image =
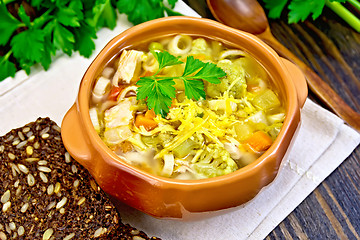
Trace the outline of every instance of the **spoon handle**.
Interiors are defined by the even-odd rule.
[[[262,33],[258,35],[261,39],[274,49],[279,55],[286,58],[296,64],[303,72],[306,78],[309,87],[315,95],[335,113],[351,126],[359,132],[360,132],[360,114],[356,112],[348,105],[344,101],[336,92],[309,67],[278,41],[277,41],[268,28]]]

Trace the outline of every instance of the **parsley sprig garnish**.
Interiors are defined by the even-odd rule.
[[[207,62],[207,63],[201,61],[191,56],[187,56],[183,75],[174,77],[159,76],[159,74],[163,68],[184,63],[178,59],[181,57],[176,57],[165,51],[163,52],[159,52],[151,51],[155,58],[159,64],[159,69],[154,75],[146,77],[141,77],[137,84],[139,87],[137,90],[137,100],[146,100],[149,109],[154,109],[156,114],[160,114],[164,118],[166,117],[173,100],[176,96],[176,90],[174,87],[175,83],[174,79],[179,79],[184,82],[185,90],[185,96],[189,99],[199,100],[201,98],[205,99],[206,97],[203,80],[216,84],[221,83],[220,78],[226,76],[225,72],[215,64]]]

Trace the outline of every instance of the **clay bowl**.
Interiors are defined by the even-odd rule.
[[[300,111],[305,101],[307,94],[307,86],[303,75],[297,67],[288,61],[279,57],[270,47],[253,35],[226,26],[222,24],[211,20],[188,17],[168,17],[147,22],[128,29],[110,41],[91,64],[82,79],[76,102],[64,117],[62,125],[62,136],[65,146],[73,158],[89,170],[101,188],[115,199],[152,216],[159,218],[192,219],[204,216],[218,210],[236,207],[254,198],[261,189],[273,181],[278,172],[282,160],[290,147],[300,123]],[[89,116],[89,107],[91,92],[97,76],[101,73],[106,63],[125,48],[129,48],[142,42],[148,42],[163,36],[175,35],[180,33],[211,38],[225,43],[233,47],[245,50],[259,61],[272,77],[275,86],[284,101],[287,115],[283,126],[279,135],[273,144],[262,156],[252,163],[230,174],[214,178],[198,180],[176,180],[155,176],[131,166],[123,161],[104,144],[94,129]]]

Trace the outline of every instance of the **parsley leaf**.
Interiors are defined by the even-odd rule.
[[[29,29],[18,34],[12,38],[11,45],[13,52],[14,57],[20,60],[20,63],[24,62],[28,63],[33,62],[40,62],[42,58],[42,54],[44,50],[44,35],[42,31],[37,29]]]
[[[198,100],[201,98],[205,99],[206,97],[206,95],[204,89],[204,85],[203,81],[199,80],[189,80],[185,78],[184,80],[183,78],[185,89],[185,95],[188,97],[186,98]]]
[[[14,77],[16,72],[16,68],[14,64],[6,59],[8,58],[11,53],[11,52],[9,52],[10,54],[8,54],[4,56],[0,56],[0,79],[4,79],[8,77],[9,76]]]
[[[281,15],[281,13],[283,10],[288,1],[289,0],[263,0],[265,4],[265,7],[270,10],[269,11],[268,16],[271,18],[279,18]]]
[[[320,16],[325,5],[325,0],[293,0],[289,5],[289,11],[290,9],[289,16],[289,23],[295,23],[301,20],[302,21],[306,20],[310,14],[312,14],[312,18],[315,19]]]
[[[137,100],[146,99],[149,110],[154,109],[155,114],[161,114],[161,116],[165,118],[168,112],[172,102],[172,98],[175,98],[176,89],[173,87],[175,84],[174,80],[170,79],[164,79],[158,80],[153,76],[149,77],[144,77],[140,79],[137,83],[139,87],[137,93]]]
[[[75,41],[74,45],[74,49],[79,51],[80,55],[81,55],[88,58],[92,53],[92,52],[95,48],[95,44],[92,40],[96,38],[96,33],[92,27],[86,23],[85,22],[81,22],[80,28],[75,31],[74,33]]]
[[[180,57],[176,57],[165,51],[163,52],[150,51],[158,62],[159,64],[159,70],[160,70],[165,67],[179,64],[184,63],[179,60]]]
[[[147,77],[141,77],[137,84],[139,86],[137,90],[137,100],[146,100],[149,109],[154,109],[155,114],[160,114],[164,119],[169,111],[172,101],[172,99],[176,97],[176,90],[174,87],[175,83],[174,79],[179,79],[184,82],[186,98],[198,100],[201,98],[205,99],[206,97],[203,80],[216,84],[221,82],[219,78],[225,77],[227,75],[223,70],[212,63],[206,63],[194,58],[193,56],[188,56],[186,60],[184,71],[182,75],[177,77],[168,77],[156,76],[164,67],[182,64],[184,63],[178,59],[180,57],[176,57],[165,51],[163,52],[157,52],[151,51],[155,58],[159,64],[159,70],[154,75]]]
[[[6,7],[5,4],[0,4],[0,30],[1,34],[0,41],[0,45],[6,45],[11,37],[15,30],[21,26],[22,26],[22,23],[15,18],[8,12]]]
[[[63,7],[65,8],[60,8],[56,14],[56,17],[59,22],[60,23],[65,26],[77,27],[81,26],[80,25],[79,21],[82,20],[82,14],[78,14],[80,13],[74,9],[69,7]],[[81,13],[81,11],[79,12]]]
[[[92,15],[93,15],[89,20],[89,24],[95,28],[95,29],[99,29],[103,27],[107,27],[111,29],[115,28],[117,16],[115,10],[116,10],[112,5],[110,0],[96,0],[94,5],[92,9]]]
[[[117,7],[120,13],[125,13],[128,17],[129,21],[136,25],[140,23],[158,18],[164,17],[166,12],[168,13],[169,8],[168,8],[163,4],[163,0],[136,0],[138,1],[130,0],[117,0]],[[172,8],[175,4],[176,0],[167,0]],[[177,15],[175,14],[181,15],[180,13],[173,11],[173,13],[168,15]]]
[[[55,24],[53,32],[53,40],[54,46],[58,49],[62,49],[63,51],[64,52],[70,56],[74,47],[75,38],[74,37],[73,33],[70,31],[65,27],[56,21]]]
[[[21,5],[18,11],[18,15],[24,24],[28,27],[30,27],[31,23],[30,18],[26,13],[24,8],[23,5]]]
[[[190,78],[195,79],[202,79],[214,84],[216,84],[220,83],[219,77],[220,78],[221,78],[227,75],[226,74],[223,70],[212,63],[205,63],[199,60],[194,58],[193,56],[188,56],[185,68],[183,75],[183,77],[190,76],[188,75],[192,74],[198,70],[202,69]]]

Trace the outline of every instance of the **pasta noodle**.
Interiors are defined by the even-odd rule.
[[[169,42],[168,49],[169,53],[170,53],[173,55],[178,56],[187,54],[191,49],[192,43],[192,39],[190,36],[186,35],[177,35]]]
[[[143,61],[143,65],[142,66],[145,71],[154,73],[155,72],[157,71],[159,66],[158,63],[152,53],[148,53],[146,57],[146,59],[147,60]]]

